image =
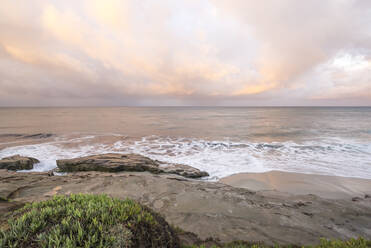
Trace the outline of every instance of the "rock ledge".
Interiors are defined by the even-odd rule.
[[[33,169],[33,165],[40,162],[36,159],[31,157],[26,157],[18,155],[13,155],[15,156],[6,157],[0,160],[0,169],[17,170],[28,170]]]
[[[93,171],[108,172],[119,172],[123,171],[138,172],[142,172],[146,171],[157,174],[161,173],[176,174],[190,178],[198,178],[208,176],[208,173],[186,165],[178,164],[170,164],[159,161],[153,160],[147,157],[137,154],[124,154],[109,153],[105,154],[102,154],[70,159],[57,160],[57,166],[61,172]]]

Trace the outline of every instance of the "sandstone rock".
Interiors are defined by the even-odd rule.
[[[104,154],[88,156],[79,158],[69,159],[57,160],[57,166],[61,172],[86,171],[118,172],[121,171],[133,171],[140,172],[147,171],[153,173],[177,174],[189,178],[198,178],[208,176],[208,173],[197,169],[187,165],[179,164],[171,164],[153,160],[144,156],[137,154],[120,154],[111,153],[107,154]]]
[[[161,168],[164,173],[181,175],[181,176],[189,178],[199,178],[207,176],[209,176],[209,174],[208,173],[204,171],[200,171],[199,169],[186,165],[182,164],[166,164],[162,167]],[[159,162],[160,163],[164,164],[165,163]]]
[[[297,246],[318,244],[320,237],[332,239],[345,239],[362,236],[367,239],[371,239],[371,198],[355,202],[350,199],[329,200],[312,195],[298,195],[282,194],[277,191],[252,192],[246,189],[233,187],[216,182],[208,182],[197,180],[186,180],[179,175],[155,174],[144,172],[121,172],[117,173],[95,172],[75,172],[60,176],[51,177],[46,173],[19,173],[3,170],[0,173],[0,190],[7,189],[3,196],[10,201],[0,201],[0,227],[7,221],[6,212],[12,213],[10,204],[14,202],[32,202],[49,199],[55,194],[87,193],[94,194],[105,194],[122,199],[130,198],[161,213],[169,223],[182,229],[186,232],[193,232],[203,240],[211,237],[223,243],[235,240],[261,241],[269,245],[279,244],[284,245],[296,244]],[[186,237],[191,244],[197,240],[197,236],[191,237]]]
[[[106,154],[94,155],[78,158],[70,159],[57,160],[57,165],[61,172],[86,171],[97,171],[108,172],[131,171],[138,171],[136,172],[148,171],[154,173],[160,173],[161,171],[158,163],[151,159],[137,154],[121,154],[110,153]]]
[[[33,165],[36,163],[39,163],[39,160],[36,159],[31,157],[25,157],[18,155],[13,155],[15,156],[6,157],[0,160],[0,169],[17,170],[28,170],[33,169]]]

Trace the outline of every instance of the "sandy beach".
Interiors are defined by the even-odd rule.
[[[342,199],[358,197],[363,197],[366,195],[371,195],[371,180],[367,179],[334,176],[330,176],[309,174],[274,171],[263,173],[241,173],[229,176],[221,179],[220,182],[229,185],[256,191],[278,191],[298,195],[314,194],[321,197],[331,199]]]

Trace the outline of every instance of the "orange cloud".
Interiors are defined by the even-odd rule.
[[[233,95],[249,95],[262,93],[266,91],[270,90],[276,87],[276,84],[259,84],[255,85],[250,85],[246,86],[243,88],[234,92]]]
[[[129,3],[128,1],[118,0],[107,0],[103,1],[99,0],[89,0],[85,2],[85,7],[88,13],[97,21],[97,23],[103,24],[116,30],[117,31],[121,31],[128,28],[129,13],[129,6],[128,8]]]
[[[93,0],[52,2],[44,0],[34,0],[31,6],[26,0],[8,1],[0,6],[0,90],[5,91],[12,83],[21,85],[28,91],[38,88],[40,92],[58,94],[55,82],[60,82],[59,91],[73,96],[79,88],[88,96],[106,96],[108,102],[111,96],[158,96],[182,98],[192,98],[219,99],[255,99],[254,95],[274,98],[290,98],[295,90],[302,97],[311,98],[325,93],[333,98],[345,96],[348,92],[360,95],[370,84],[370,64],[367,60],[371,49],[365,11],[370,4],[343,1],[335,6],[332,2],[284,0],[270,4],[271,8],[266,8],[267,3],[250,0],[224,1],[148,1],[141,3],[129,0]],[[340,59],[333,65],[329,64],[341,51],[353,58],[362,57],[366,61],[356,64],[351,60]],[[32,88],[22,82],[33,81]],[[15,76],[14,71],[23,71]]]
[[[27,63],[33,63],[36,59],[35,55],[30,52],[28,52],[17,47],[10,45],[3,45],[4,48],[7,53],[17,59]]]

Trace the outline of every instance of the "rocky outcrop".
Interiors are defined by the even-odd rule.
[[[18,155],[13,155],[15,156],[6,157],[0,160],[0,169],[17,170],[28,170],[33,169],[33,165],[40,162],[36,159],[31,157],[25,157]]]
[[[190,166],[178,164],[166,164],[165,166],[163,162],[153,160],[147,157],[137,154],[123,154],[110,153],[106,154],[102,154],[70,159],[57,160],[57,165],[60,171],[64,172],[85,171],[117,172],[124,171],[141,172],[146,171],[157,174],[160,173],[177,174],[185,177],[194,178],[198,178],[208,176],[208,173],[199,170]]]
[[[46,173],[19,173],[3,170],[0,173],[0,192],[7,201],[0,201],[0,225],[7,222],[7,218],[1,212],[12,211],[17,207],[14,203],[33,202],[48,199],[58,194],[66,195],[74,193],[105,194],[122,199],[130,198],[161,213],[169,223],[182,229],[187,232],[193,232],[204,240],[209,237],[225,242],[236,240],[260,241],[270,244],[286,244],[309,245],[319,243],[319,237],[345,239],[362,236],[371,240],[371,198],[365,196],[354,201],[350,199],[338,200],[330,200],[311,195],[304,195],[298,196],[272,191],[253,192],[246,189],[236,188],[216,182],[208,182],[190,179],[175,175],[163,174],[155,174],[144,172],[118,172],[114,173],[98,172],[75,172],[60,176],[50,176]]]
[[[61,172],[86,171],[92,171],[111,172],[130,171],[134,171],[139,172],[148,171],[152,173],[160,173],[161,171],[158,163],[151,159],[137,154],[120,154],[110,153],[104,154],[94,155],[83,157],[71,159],[67,159],[57,160],[57,165]]]
[[[208,176],[210,175],[206,172],[187,165],[181,164],[171,164],[160,162],[159,163],[163,165],[162,166],[161,168],[164,173],[181,175],[181,176],[189,178],[199,178]]]

